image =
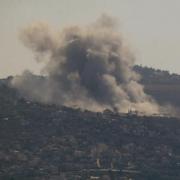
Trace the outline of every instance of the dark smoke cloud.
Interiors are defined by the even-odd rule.
[[[25,95],[36,100],[47,103],[54,103],[62,105],[73,106],[89,109],[95,111],[100,111],[106,108],[115,109],[121,112],[127,112],[128,109],[134,109],[146,113],[155,113],[159,112],[159,107],[152,98],[144,93],[143,86],[138,83],[139,75],[133,71],[132,67],[134,66],[134,57],[125,45],[121,34],[114,19],[108,16],[104,15],[95,22],[85,27],[73,26],[67,27],[61,31],[55,31],[48,25],[44,23],[38,23],[34,24],[29,27],[24,29],[21,34],[21,38],[24,44],[35,52],[38,61],[46,63],[43,72],[47,76],[44,80],[35,78],[30,72],[26,72],[21,76],[14,78],[12,82],[13,86],[20,90]]]

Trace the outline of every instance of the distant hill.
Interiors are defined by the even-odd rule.
[[[148,95],[149,94],[156,99],[158,103],[163,104],[171,104],[180,107],[180,75],[176,74],[170,74],[168,71],[158,70],[151,68],[139,66],[135,66],[134,69],[137,72],[141,75],[141,82],[145,87],[145,91]]]
[[[180,84],[180,75],[173,73],[172,74],[168,71],[146,67],[136,65],[135,67],[134,65],[134,70],[141,75],[141,83],[145,84],[146,85],[150,84],[151,85],[156,85],[154,84],[162,85],[166,84],[167,85],[175,85]]]

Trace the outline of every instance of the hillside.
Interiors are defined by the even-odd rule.
[[[141,75],[141,82],[145,87],[145,91],[148,95],[149,94],[155,98],[153,99],[156,99],[158,103],[163,104],[171,104],[179,107],[180,105],[180,75],[176,74],[171,74],[167,71],[145,67],[137,66],[135,66],[134,69],[137,72]]]
[[[137,180],[146,179],[160,179],[175,180],[180,178],[180,123],[179,119],[164,117],[141,117],[131,114],[119,114],[106,111],[103,113],[97,113],[64,107],[59,107],[52,105],[44,105],[26,100],[20,97],[17,92],[7,86],[6,80],[1,81],[0,92],[0,179],[7,180],[43,180],[55,180],[60,179],[75,180],[96,179],[133,179]]]
[[[155,84],[159,85],[163,84],[170,85],[175,85],[180,84],[180,75],[173,73],[172,74],[168,71],[157,69],[152,68],[148,67],[145,67],[137,65],[135,67],[134,65],[134,70],[141,75],[142,79],[141,77],[141,83],[146,84]]]

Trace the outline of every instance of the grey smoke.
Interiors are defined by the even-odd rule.
[[[67,27],[60,31],[55,31],[48,25],[44,23],[36,23],[24,29],[21,33],[20,37],[24,44],[34,52],[38,62],[44,63],[44,67],[42,71],[46,76],[46,78],[37,78],[31,73],[27,71],[21,76],[14,78],[12,82],[13,86],[20,90],[20,92],[32,99],[47,103],[52,103],[69,106],[74,106],[100,112],[106,108],[115,109],[121,112],[127,112],[128,109],[133,109],[149,114],[159,112],[159,107],[153,99],[145,93],[142,85],[138,82],[140,77],[138,74],[133,71],[134,61],[135,59],[124,43],[122,35],[119,31],[115,20],[109,16],[103,15],[96,22],[84,27],[76,26]]]

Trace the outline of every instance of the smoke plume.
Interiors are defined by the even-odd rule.
[[[133,109],[150,114],[159,112],[159,107],[153,99],[145,93],[142,85],[138,82],[140,77],[138,74],[133,71],[134,62],[134,58],[132,54],[128,49],[126,45],[123,41],[122,35],[119,31],[115,20],[109,16],[103,15],[96,22],[84,27],[76,26],[67,27],[60,31],[53,30],[48,24],[42,23],[36,23],[24,29],[21,33],[20,37],[24,44],[33,51],[38,62],[44,63],[44,67],[42,71],[46,76],[45,78],[41,77],[37,78],[31,73],[27,71],[21,76],[14,78],[12,82],[13,86],[20,90],[20,92],[32,99],[35,100],[46,103],[52,103],[69,106],[74,106],[95,111],[101,111],[107,108],[121,112],[127,112],[128,109]]]

